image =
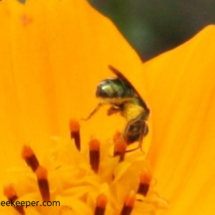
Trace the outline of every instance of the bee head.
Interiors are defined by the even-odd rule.
[[[129,97],[133,94],[133,90],[128,86],[120,79],[116,78],[111,78],[104,80],[98,84],[96,92],[96,96],[99,98],[116,98],[125,97]]]

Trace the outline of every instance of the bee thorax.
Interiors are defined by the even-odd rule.
[[[130,102],[128,102],[124,104],[123,107],[122,111],[121,113],[123,117],[125,117],[127,121],[129,121],[137,118],[144,114],[144,110],[143,107],[142,107],[137,104]]]

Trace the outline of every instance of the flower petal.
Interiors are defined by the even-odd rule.
[[[170,201],[170,210],[168,214],[213,214],[215,208],[213,195],[215,187],[213,183],[215,176],[215,162],[213,162],[215,154],[215,117],[214,113],[215,109],[215,66],[214,62],[215,56],[215,26],[209,26],[203,30],[191,40],[181,46],[158,57],[144,64],[144,77],[147,77],[149,101],[152,114],[152,126],[153,130],[152,139],[152,144],[148,156],[152,163],[155,176],[158,181],[158,191]]]
[[[123,71],[142,71],[142,62],[111,22],[92,8],[86,0],[65,0],[61,1],[55,0],[28,0],[23,4],[16,0],[2,0],[0,4],[0,27],[1,31],[0,38],[0,70],[0,96],[1,104],[0,109],[1,127],[0,138],[2,143],[0,152],[1,164],[0,170],[21,162],[20,155],[22,144],[28,140],[39,157],[43,157],[42,155],[50,136],[56,135],[69,137],[68,121],[70,117],[83,118],[96,106],[97,102],[94,95],[95,88],[99,81],[113,75],[108,68],[109,63]],[[104,118],[104,112],[101,111],[95,118],[86,123],[88,128],[82,127],[86,134],[95,133],[100,126],[101,136],[105,138],[112,136],[116,128],[111,125],[118,125],[120,130],[123,122],[117,123],[120,117],[105,118],[101,125],[101,118]]]

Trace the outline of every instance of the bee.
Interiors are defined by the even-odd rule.
[[[109,110],[108,108],[107,115],[109,116],[116,113],[119,113],[126,119],[127,123],[122,133],[122,137],[128,145],[133,143],[139,141],[138,148],[141,148],[143,138],[147,135],[148,131],[148,127],[146,121],[149,115],[150,111],[146,104],[139,94],[133,86],[117,69],[110,65],[109,64],[109,69],[117,76],[114,78],[109,78],[102,81],[98,84],[96,91],[96,97],[100,99],[99,103],[93,111],[89,115],[85,120],[89,119],[98,111],[101,106],[106,105],[110,105]]]

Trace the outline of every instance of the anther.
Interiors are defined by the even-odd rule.
[[[74,139],[75,143],[76,146],[79,151],[80,151],[81,147],[80,132],[80,125],[78,121],[74,119],[71,119],[69,124],[70,132],[71,139]]]
[[[121,132],[117,131],[116,131],[113,137],[113,141],[114,143],[119,141],[122,135]]]
[[[90,152],[89,153],[91,168],[95,171],[93,172],[98,173],[100,160],[100,142],[96,139],[91,139],[89,143]]]
[[[107,197],[103,194],[99,194],[101,195],[98,195],[96,202],[96,206],[95,210],[94,215],[104,215],[105,213],[105,211],[107,203]]]
[[[24,146],[22,150],[22,156],[25,161],[30,168],[31,166],[32,171],[36,172],[35,171],[38,167],[39,166],[39,162],[35,154],[31,148],[29,146],[25,145]]]
[[[121,134],[120,132],[116,132],[113,138],[114,144],[115,145],[114,148],[114,157],[116,156],[120,156],[120,160],[119,160],[120,162],[124,160],[126,150],[127,144],[123,141],[122,140]]]
[[[141,172],[140,176],[140,180],[139,189],[138,187],[137,193],[141,194],[142,195],[146,196],[150,187],[150,183],[152,178],[151,172],[150,174],[149,170],[148,170]]]
[[[50,193],[48,180],[47,176],[47,172],[46,168],[45,168],[41,166],[39,166],[35,172],[36,176],[37,176],[38,184],[39,189],[42,197],[43,201],[50,201]]]
[[[14,188],[11,184],[7,185],[4,187],[4,191],[3,191],[5,196],[7,197],[8,201],[10,201],[12,207],[13,206],[18,213],[19,211],[19,214],[24,215],[25,215],[24,207],[22,206],[16,206],[16,205],[15,201],[19,198],[18,197]]]
[[[124,205],[121,211],[120,215],[130,215],[133,209],[135,201],[135,195],[134,191],[131,191],[129,195],[125,198]]]

